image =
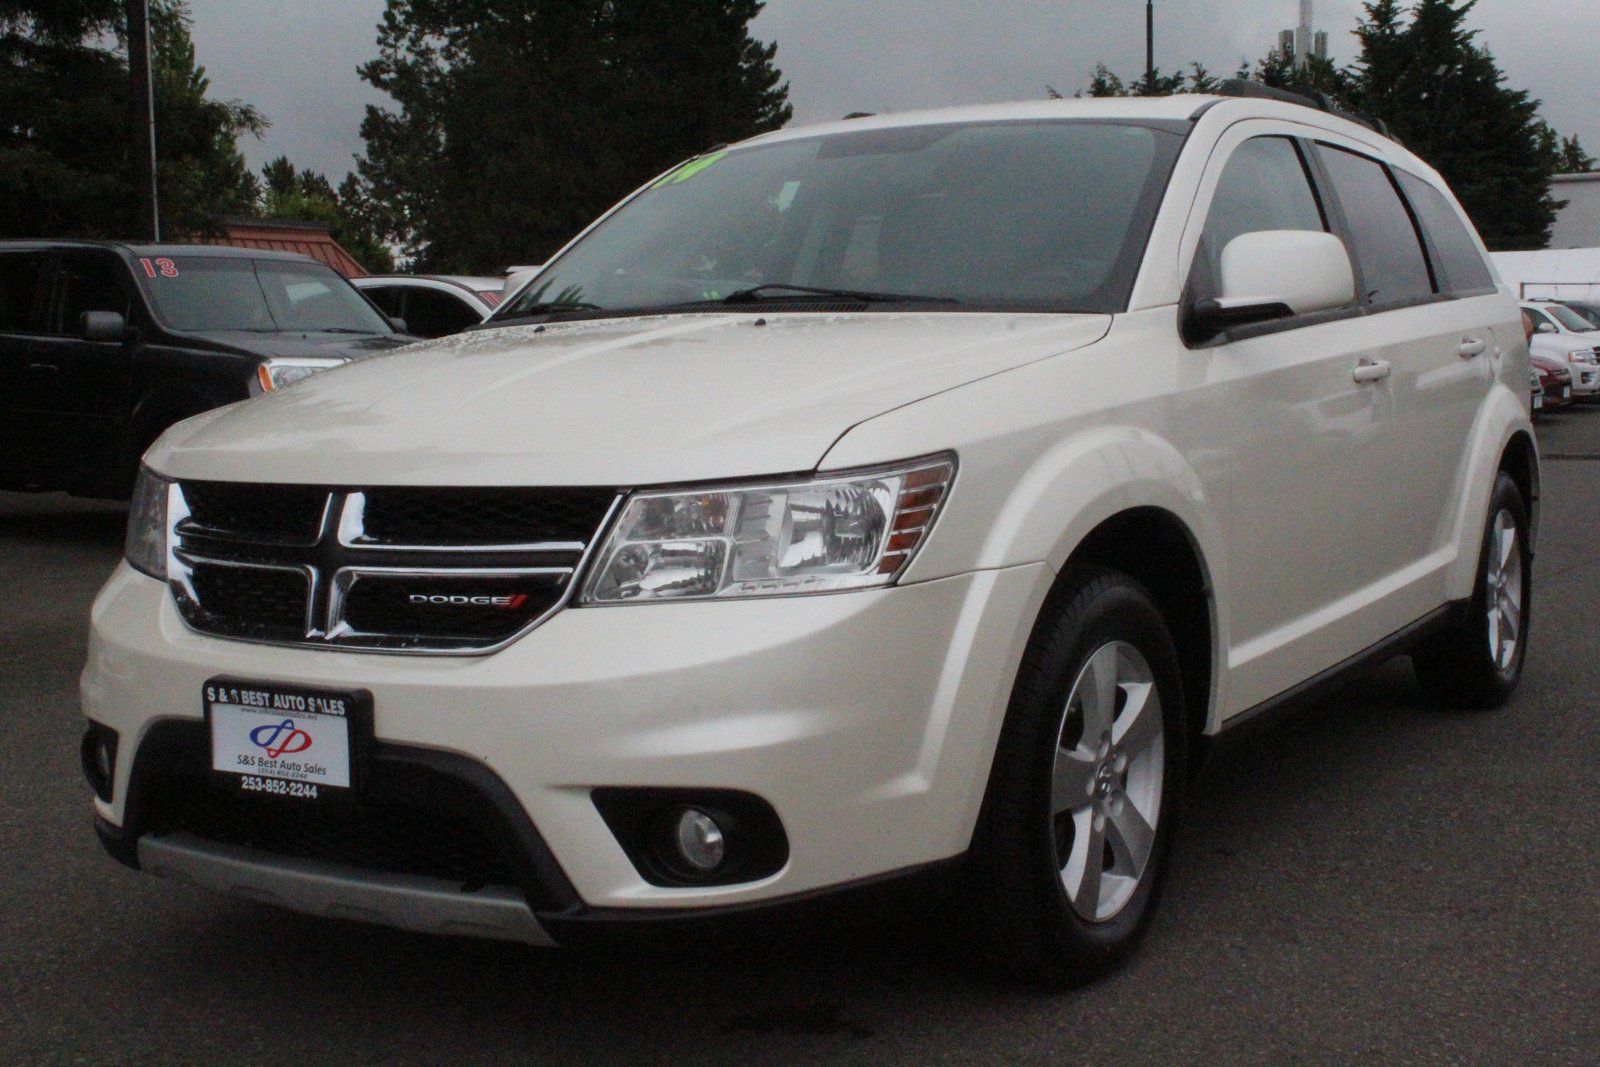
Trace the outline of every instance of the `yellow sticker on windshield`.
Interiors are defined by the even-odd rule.
[[[724,151],[694,159],[657,181],[652,188],[658,188],[671,184],[678,184],[689,180],[718,162],[729,153]]]

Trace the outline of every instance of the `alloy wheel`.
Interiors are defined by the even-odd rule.
[[[1070,691],[1057,741],[1051,787],[1051,822],[1055,855],[1062,886],[1077,915],[1088,922],[1105,922],[1116,916],[1133,896],[1148,866],[1155,845],[1165,766],[1164,719],[1152,668],[1137,648],[1127,642],[1113,641],[1099,647],[1086,661]]]

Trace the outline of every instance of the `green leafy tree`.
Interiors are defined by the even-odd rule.
[[[119,47],[126,22],[123,0],[0,0],[0,236],[129,237],[140,194],[131,179],[135,131],[127,121],[129,78],[125,48]],[[250,176],[236,145],[239,135],[260,133],[266,122],[248,105],[211,99],[204,69],[197,64],[188,29],[188,7],[179,0],[155,0],[151,5],[152,62],[157,103],[156,121],[164,232],[208,233],[249,200]]]
[[[263,166],[256,207],[261,218],[314,221],[328,224],[330,235],[369,271],[382,273],[394,270],[393,254],[381,238],[382,226],[359,177],[351,173],[336,191],[324,174],[310,170],[299,170],[283,155]]]
[[[362,126],[367,152],[357,167],[371,200],[382,204],[389,231],[428,270],[484,270],[541,261],[622,195],[679,160],[725,142],[782,127],[792,115],[775,57],[777,47],[751,39],[748,25],[765,5],[755,0],[388,0],[378,36],[379,56],[361,69],[362,77],[394,99],[396,110],[370,106]]]

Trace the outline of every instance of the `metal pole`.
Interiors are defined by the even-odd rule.
[[[1152,93],[1154,89],[1155,66],[1154,61],[1154,21],[1153,0],[1147,0],[1146,7],[1146,59],[1145,90],[1146,94]]]
[[[137,167],[135,173],[136,186],[148,185],[148,206],[149,216],[147,229],[155,242],[161,239],[156,163],[156,143],[153,72],[148,0],[127,0],[128,42],[131,91],[132,97],[130,110],[134,128],[137,132],[136,143]]]

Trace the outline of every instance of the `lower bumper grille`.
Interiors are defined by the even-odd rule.
[[[516,885],[518,880],[510,864],[472,819],[428,807],[371,802],[357,799],[325,807],[298,806],[291,801],[234,794],[200,780],[173,776],[152,787],[143,820],[153,832],[186,832],[210,841],[256,849],[282,856],[329,861],[380,872],[433,877],[473,888],[489,885]]]

